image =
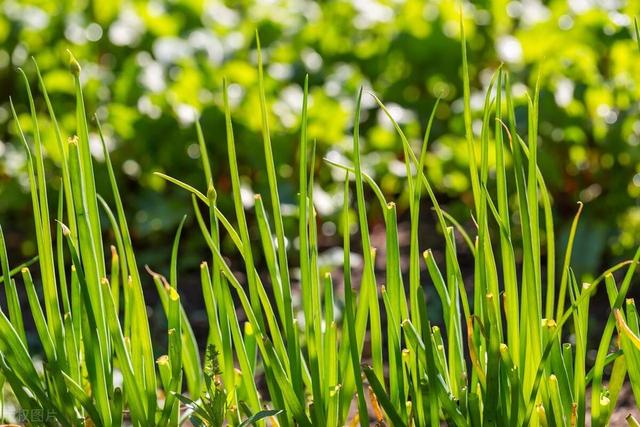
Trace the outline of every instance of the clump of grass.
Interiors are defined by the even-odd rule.
[[[225,81],[223,88],[227,146],[236,218],[230,219],[219,210],[203,129],[196,125],[207,191],[163,174],[158,175],[192,193],[194,215],[210,250],[210,260],[200,265],[202,289],[209,323],[208,351],[202,368],[197,342],[180,301],[177,264],[183,219],[175,235],[168,279],[150,270],[167,318],[167,353],[155,360],[139,268],[108,150],[103,145],[115,212],[96,191],[78,63],[71,59],[77,99],[77,135],[65,142],[37,66],[36,71],[62,158],[62,183],[54,222],[51,218],[40,134],[31,90],[25,75],[33,128],[30,139],[23,132],[12,105],[17,130],[26,152],[42,287],[40,296],[27,265],[19,267],[44,355],[44,370],[39,372],[32,359],[17,295],[16,268],[11,270],[0,231],[0,259],[8,306],[0,315],[0,371],[22,408],[32,414],[46,414],[61,425],[122,425],[124,414],[134,426],[176,426],[188,418],[205,425],[271,424],[286,426],[334,426],[377,423],[398,426],[478,425],[585,425],[587,389],[591,388],[591,425],[607,425],[626,377],[640,397],[640,334],[637,310],[632,300],[625,300],[640,254],[607,270],[591,283],[579,284],[570,268],[573,240],[582,208],[579,204],[562,265],[557,269],[551,198],[537,164],[538,89],[529,97],[526,140],[519,136],[508,72],[498,68],[486,93],[480,137],[472,133],[467,58],[463,39],[464,117],[476,229],[468,231],[440,207],[425,171],[428,144],[438,102],[426,123],[423,143],[417,154],[383,102],[373,97],[393,124],[403,145],[411,227],[409,281],[401,273],[396,207],[363,170],[360,155],[359,121],[362,89],[357,95],[353,134],[353,165],[326,163],[345,172],[343,230],[351,230],[350,210],[354,196],[364,264],[357,287],[352,282],[350,232],[344,232],[344,295],[339,294],[330,274],[321,274],[313,194],[315,147],[307,138],[308,79],[304,84],[299,153],[298,248],[287,247],[270,137],[259,41],[259,77],[263,142],[269,191],[265,200],[256,195],[254,210],[260,241],[251,238],[242,200],[232,121]],[[587,372],[589,299],[604,282],[612,311],[600,342],[594,368]],[[386,229],[385,278],[376,277],[375,258],[367,223],[368,191],[382,207]],[[444,263],[437,263],[430,249],[421,253],[418,228],[426,200],[433,208],[445,245]],[[444,329],[431,324],[420,263],[424,262],[442,308]],[[293,311],[289,256],[297,251],[304,323],[300,324]],[[246,283],[237,279],[220,249],[223,234],[231,239],[244,263]],[[466,288],[455,236],[461,236],[474,257],[473,288]],[[269,288],[255,269],[256,251],[260,251],[268,266]],[[115,237],[111,249],[102,240],[101,208]],[[495,178],[489,178],[489,156],[495,156]],[[628,269],[619,285],[612,273]],[[621,340],[611,349],[612,334],[617,330]],[[335,309],[339,300],[345,307],[340,317]],[[241,324],[238,309],[244,312],[248,321]],[[605,385],[604,372],[608,365],[612,370]],[[561,341],[571,332],[574,344]],[[123,382],[114,382],[119,371]]]

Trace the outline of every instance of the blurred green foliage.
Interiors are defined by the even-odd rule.
[[[255,31],[259,31],[268,72],[267,89],[273,141],[284,204],[296,204],[295,163],[303,78],[309,72],[311,100],[309,138],[317,140],[318,211],[328,219],[340,205],[340,197],[335,197],[331,169],[320,163],[320,157],[351,157],[350,127],[355,93],[360,84],[379,95],[412,140],[419,144],[427,116],[437,97],[442,97],[430,143],[429,174],[435,186],[463,220],[469,211],[461,203],[470,199],[463,125],[459,37],[459,2],[444,0],[241,0],[235,1],[203,0],[143,1],[125,0],[5,0],[0,3],[0,217],[16,231],[29,228],[24,155],[16,140],[10,118],[9,96],[13,97],[25,131],[29,131],[25,94],[15,67],[23,67],[31,79],[35,75],[29,56],[37,58],[66,135],[74,134],[72,80],[67,71],[67,48],[81,59],[88,111],[95,112],[103,124],[115,163],[121,165],[127,205],[135,212],[133,228],[148,245],[163,241],[188,207],[186,196],[151,173],[162,170],[204,189],[193,122],[199,117],[210,145],[221,195],[228,191],[220,89],[223,76],[228,77],[242,173],[249,179],[246,194],[263,191],[266,184],[259,127]],[[472,106],[479,108],[491,75],[502,61],[514,75],[520,123],[526,123],[526,92],[540,75],[541,92],[540,115],[541,165],[561,217],[569,219],[578,200],[586,202],[582,234],[578,234],[578,264],[599,262],[606,246],[621,254],[640,243],[640,58],[631,36],[633,19],[640,11],[640,1],[605,0],[487,0],[463,4],[472,75]],[[402,194],[404,185],[401,146],[388,121],[378,110],[372,97],[365,96],[363,113],[364,161],[387,193]],[[58,158],[52,132],[44,127],[44,141],[54,162]],[[19,248],[26,257],[36,248],[28,241]]]

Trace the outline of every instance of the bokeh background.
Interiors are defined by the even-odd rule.
[[[207,0],[140,1],[128,0],[4,0],[0,2],[0,215],[14,263],[35,255],[24,154],[16,138],[8,97],[14,99],[23,129],[31,129],[24,87],[15,67],[22,67],[35,86],[35,71],[29,57],[36,57],[66,136],[75,133],[73,82],[67,69],[69,48],[82,64],[87,109],[101,120],[119,175],[141,263],[166,269],[170,239],[182,215],[190,212],[190,197],[152,174],[162,171],[205,189],[193,121],[200,119],[209,144],[222,209],[230,210],[229,186],[220,86],[225,75],[228,80],[247,206],[252,203],[252,193],[266,192],[257,87],[256,29],[261,37],[267,75],[266,87],[284,214],[295,214],[298,134],[304,75],[309,74],[311,99],[309,136],[317,141],[316,198],[322,237],[329,247],[337,232],[334,214],[340,206],[340,175],[321,162],[322,157],[348,162],[351,156],[351,134],[355,94],[361,85],[379,95],[414,143],[419,144],[428,114],[437,97],[442,97],[430,145],[428,174],[447,209],[464,224],[472,224],[469,211],[470,193],[463,125],[459,17],[459,2],[444,0],[243,0],[233,1]],[[640,54],[633,38],[633,17],[640,13],[640,2],[633,0],[486,0],[464,3],[464,21],[468,42],[475,132],[480,130],[479,112],[492,73],[502,63],[512,72],[520,130],[526,132],[525,96],[540,75],[540,165],[552,194],[562,243],[579,199],[586,204],[576,243],[574,267],[581,276],[600,272],[602,266],[624,257],[640,243]],[[366,166],[390,198],[398,198],[401,213],[405,182],[401,143],[371,97],[365,96],[362,128]],[[53,192],[58,187],[57,150],[46,112],[35,88],[44,139],[51,163],[49,181]],[[192,221],[190,238],[184,240],[180,268],[192,271],[206,253]],[[97,166],[98,190],[108,195],[105,170]],[[97,135],[91,134],[97,161],[102,161]],[[370,211],[374,223],[378,212]]]

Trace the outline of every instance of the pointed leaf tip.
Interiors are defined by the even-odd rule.
[[[66,237],[70,236],[71,232],[69,228],[63,222],[56,220],[56,221],[60,226],[62,230],[63,235]]]
[[[80,73],[81,69],[81,67],[79,63],[72,53],[68,48],[67,51],[70,57],[69,61],[69,65],[71,73],[75,76],[78,77]]]
[[[217,199],[217,193],[214,187],[212,182],[210,182],[208,186],[207,194],[207,198],[210,202],[211,203],[215,203],[215,202]]]

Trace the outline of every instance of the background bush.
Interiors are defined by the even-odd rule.
[[[37,58],[66,135],[74,133],[73,85],[67,70],[67,48],[82,62],[88,113],[95,112],[102,119],[114,161],[126,177],[126,203],[135,213],[132,224],[139,247],[167,244],[189,200],[151,172],[168,170],[188,182],[205,185],[193,159],[199,156],[193,122],[199,115],[215,156],[216,189],[230,191],[224,146],[222,103],[219,95],[223,75],[228,77],[242,174],[249,177],[257,193],[267,186],[261,158],[254,30],[260,31],[268,74],[266,90],[271,109],[272,135],[284,204],[295,205],[295,185],[282,179],[295,174],[295,152],[303,78],[309,72],[311,97],[309,137],[318,141],[317,155],[338,158],[350,151],[350,130],[355,90],[362,84],[376,93],[389,107],[410,138],[418,140],[436,96],[442,97],[434,128],[428,167],[431,180],[457,217],[468,220],[470,196],[463,125],[457,2],[408,0],[310,1],[150,1],[25,1],[5,0],[0,7],[0,212],[11,250],[27,258],[35,252],[34,242],[16,243],[31,232],[24,157],[11,124],[8,97],[13,97],[20,115],[27,117],[26,100],[15,67],[24,67],[30,79],[35,77],[29,55]],[[639,1],[485,1],[464,4],[472,81],[472,106],[479,110],[491,74],[502,61],[518,76],[513,80],[533,83],[540,74],[540,164],[563,220],[567,225],[578,200],[586,202],[574,265],[578,273],[610,256],[621,256],[640,242],[640,123],[638,111],[640,64],[631,35],[631,17],[639,13]],[[364,96],[364,164],[390,195],[402,193],[401,145],[386,117],[374,112],[374,99]],[[329,167],[319,172],[319,213],[329,221],[341,204]],[[43,125],[44,141],[53,162],[58,158],[51,128]],[[166,261],[168,254],[146,252],[140,263]],[[523,103],[526,85],[514,87]],[[230,207],[230,197],[220,197],[221,208]],[[107,187],[106,176],[98,175],[98,187]],[[613,254],[603,252],[609,245],[615,249]],[[322,229],[331,234],[333,223]],[[92,135],[99,156],[97,137]]]

